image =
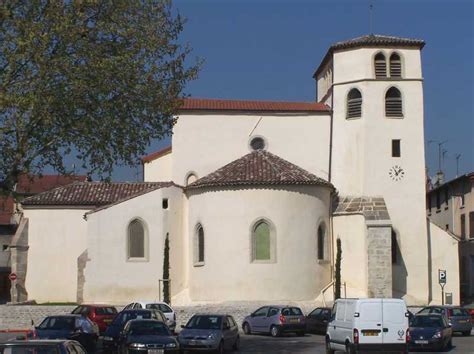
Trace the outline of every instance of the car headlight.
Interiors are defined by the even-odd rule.
[[[168,343],[167,345],[166,343],[166,348],[176,348],[177,346],[177,344],[175,343]]]
[[[433,339],[434,338],[438,339],[442,337],[442,333],[439,331],[437,332],[433,335]]]
[[[212,333],[208,335],[208,339],[215,340],[216,339],[216,335],[213,333]]]
[[[102,339],[105,341],[113,341],[113,338],[108,336],[104,336]]]
[[[132,343],[128,346],[131,348],[145,348],[146,346],[145,344],[139,343]]]

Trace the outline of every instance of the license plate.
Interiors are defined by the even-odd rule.
[[[378,332],[374,331],[366,331],[362,333],[364,334],[362,335],[367,336],[378,336]]]
[[[429,343],[428,340],[415,340],[415,344],[427,344]]]
[[[113,321],[110,319],[104,319],[103,322],[106,323],[110,323]]]
[[[162,349],[149,349],[148,352],[148,354],[164,354],[164,350]]]
[[[293,323],[299,323],[300,320],[298,319],[290,319],[290,321],[288,322]]]

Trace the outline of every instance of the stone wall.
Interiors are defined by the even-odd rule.
[[[391,247],[391,225],[374,225],[368,223],[367,241],[368,251],[368,293],[369,297],[377,297],[388,298],[392,297],[392,270]]]

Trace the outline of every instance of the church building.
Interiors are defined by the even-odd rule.
[[[410,306],[442,302],[437,270],[447,270],[445,290],[455,304],[460,302],[458,240],[426,218],[425,180],[423,82],[421,55],[423,40],[376,35],[367,35],[332,45],[313,74],[316,94],[314,102],[282,102],[187,98],[183,100],[173,131],[171,145],[143,158],[144,183],[76,182],[23,200],[23,218],[13,242],[19,245],[11,270],[19,275],[12,288],[12,299],[25,300],[124,304],[137,299],[159,299],[164,282],[169,281],[172,304],[179,305],[241,301],[305,301],[325,304],[333,300],[337,240],[341,239],[343,297],[403,297]],[[169,243],[170,277],[163,280],[163,264],[166,239]]]

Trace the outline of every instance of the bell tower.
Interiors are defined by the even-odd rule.
[[[426,214],[425,207],[425,173],[423,115],[423,82],[421,64],[421,50],[425,44],[422,40],[376,35],[368,35],[332,45],[314,75],[317,82],[317,99],[332,107],[330,178],[341,196],[370,197],[384,197],[392,225],[392,247],[398,255],[392,263],[392,292],[394,297],[404,297],[409,304],[424,304],[428,302],[429,284]]]

